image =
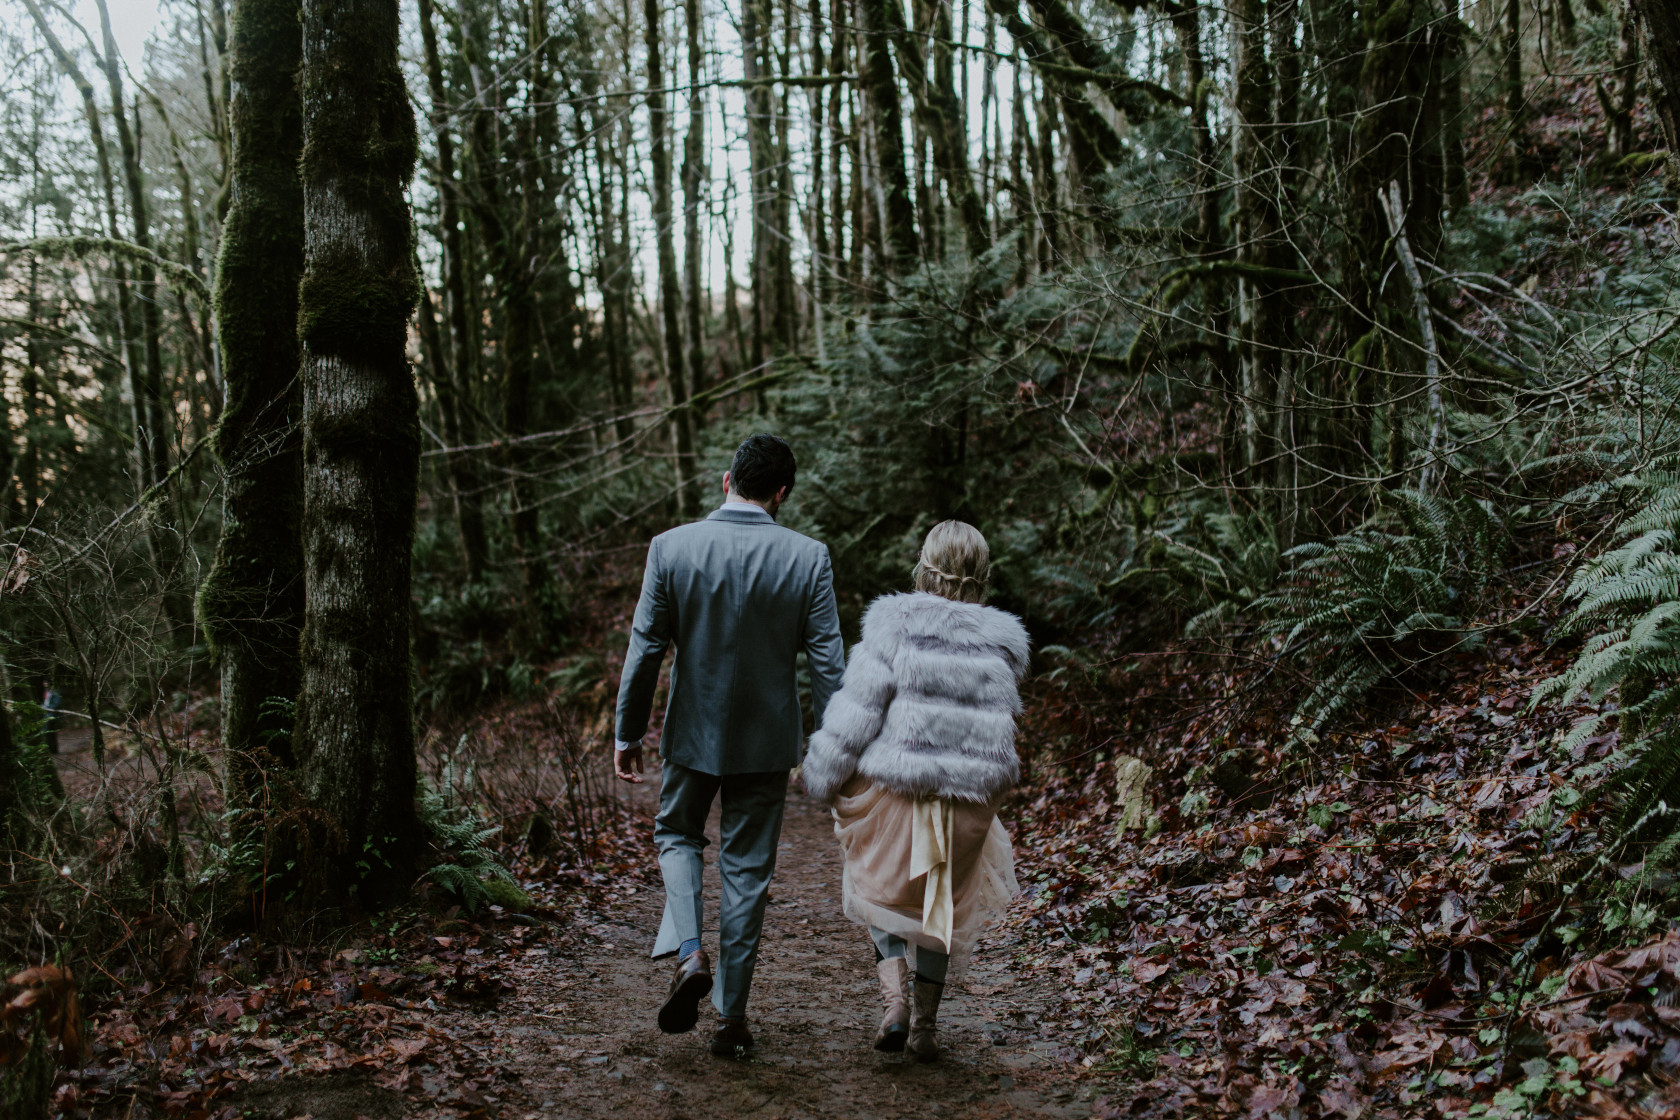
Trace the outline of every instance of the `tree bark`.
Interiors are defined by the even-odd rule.
[[[750,327],[751,343],[750,361],[755,370],[763,366],[766,356],[766,333],[772,321],[773,310],[768,306],[773,299],[774,274],[772,232],[774,216],[775,174],[770,136],[771,92],[767,83],[768,39],[768,0],[742,0],[743,77],[748,84],[744,94],[749,161],[750,209],[752,232],[749,283],[751,291]]]
[[[225,393],[224,407],[212,443],[224,477],[223,525],[216,555],[198,600],[199,617],[221,660],[223,742],[228,752],[230,781],[241,804],[261,794],[252,784],[255,755],[266,747],[284,767],[292,764],[289,715],[281,705],[296,701],[301,679],[299,646],[304,610],[300,349],[297,333],[298,292],[304,257],[303,193],[297,166],[304,146],[297,74],[302,55],[299,0],[233,0],[230,197],[216,273],[215,302]]]
[[[675,462],[678,519],[692,520],[697,510],[698,495],[695,491],[695,458],[684,367],[681,320],[682,296],[675,251],[671,159],[667,140],[668,120],[662,53],[662,16],[660,0],[646,0],[644,10],[650,159],[653,172],[652,204],[659,275],[660,309],[664,348],[664,367],[672,413],[670,425]]]
[[[1666,0],[1629,0],[1630,6],[1638,15],[1642,28],[1646,53],[1652,78],[1651,100],[1661,123],[1668,146],[1672,175],[1680,180],[1680,10]]]
[[[1617,73],[1616,91],[1612,93],[1601,79],[1595,79],[1596,92],[1607,122],[1606,158],[1613,163],[1630,154],[1634,143],[1633,116],[1637,96],[1640,55],[1640,36],[1635,16],[1630,13],[1619,22],[1619,50],[1615,69]]]
[[[867,107],[877,158],[874,173],[884,196],[885,239],[889,272],[904,273],[913,266],[920,250],[903,142],[903,117],[891,46],[903,21],[902,10],[895,7],[901,0],[857,0],[862,38],[862,79],[867,95]]]
[[[681,174],[683,198],[684,246],[683,304],[687,387],[691,394],[703,393],[706,381],[703,357],[704,346],[701,297],[703,262],[700,211],[705,155],[705,97],[701,90],[702,73],[701,0],[684,0],[688,84],[688,124],[684,144]],[[690,414],[691,429],[701,428],[704,418],[704,410]]]
[[[1236,284],[1241,407],[1243,419],[1243,465],[1255,485],[1261,461],[1271,455],[1269,414],[1275,393],[1279,349],[1275,339],[1276,309],[1272,283],[1261,275],[1271,264],[1271,255],[1278,233],[1275,168],[1270,159],[1272,71],[1266,52],[1265,0],[1234,0],[1231,7],[1234,81],[1232,147],[1237,192],[1233,236],[1238,265],[1247,267],[1238,274]]]
[[[405,352],[407,322],[418,295],[406,191],[416,159],[416,133],[398,57],[398,0],[304,0],[302,83],[305,250],[299,321],[303,359],[305,611],[302,684],[295,733],[309,801],[343,830],[344,858],[319,865],[320,884],[329,895],[389,898],[407,885],[420,837],[415,811],[416,770],[410,666],[411,559],[418,478],[418,403]]]

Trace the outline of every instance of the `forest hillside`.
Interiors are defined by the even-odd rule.
[[[1664,0],[644,0],[6,0],[0,28],[0,977],[0,1116],[97,1118],[662,1116],[907,1116],[1669,1117],[1680,1111],[1680,13]],[[1002,808],[1024,891],[949,998],[947,1060],[927,1068],[870,1052],[869,939],[843,919],[827,808],[795,793],[769,912],[758,1057],[729,1067],[650,1025],[667,970],[646,960],[662,898],[648,790],[612,782],[613,709],[650,537],[708,513],[742,439],[768,430],[790,441],[799,475],[779,521],[826,544],[846,643],[876,596],[906,589],[926,531],[948,518],[976,525],[991,543],[990,603],[1020,617],[1034,642],[1017,736],[1024,777]]]

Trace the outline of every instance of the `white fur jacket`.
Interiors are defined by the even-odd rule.
[[[1029,638],[1019,619],[1003,610],[920,592],[883,596],[870,605],[863,620],[861,641],[853,648],[841,690],[828,703],[821,729],[812,735],[802,771],[807,790],[818,800],[830,801],[855,772],[906,796],[934,795],[982,803],[993,800],[1019,780],[1019,763],[1014,744],[1015,718],[1022,710],[1017,686],[1028,667]]]

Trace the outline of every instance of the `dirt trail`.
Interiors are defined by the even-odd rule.
[[[656,882],[605,912],[584,917],[589,936],[578,949],[557,960],[497,1011],[496,1035],[510,1050],[505,1069],[518,1075],[519,1099],[506,1100],[504,1116],[684,1120],[735,1117],[842,1120],[929,1116],[1082,1118],[1091,1115],[1095,1087],[1074,1077],[1065,1048],[1036,1028],[1039,1012],[1058,997],[1012,964],[1019,946],[1008,934],[994,934],[982,945],[968,978],[950,989],[941,1018],[945,1056],[938,1064],[920,1065],[906,1055],[880,1055],[870,1048],[879,1010],[872,949],[864,932],[843,917],[839,900],[840,864],[827,809],[796,791],[791,794],[753,992],[750,1020],[758,1045],[747,1060],[716,1059],[707,1052],[712,1008],[704,1004],[700,1030],[684,1035],[662,1035],[653,1024],[671,965],[648,960],[664,897]],[[707,922],[716,922],[715,809],[707,865]],[[652,810],[657,774],[635,796]],[[704,943],[715,955],[716,933],[712,924]]]

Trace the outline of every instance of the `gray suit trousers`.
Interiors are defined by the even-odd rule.
[[[653,958],[674,954],[685,940],[700,938],[704,928],[702,889],[703,853],[708,841],[704,831],[712,802],[721,794],[721,842],[718,860],[721,883],[719,943],[713,1001],[720,1015],[731,1018],[744,1017],[754,971],[769,886],[775,865],[789,779],[788,770],[718,776],[687,768],[666,758],[655,830],[667,900]]]

